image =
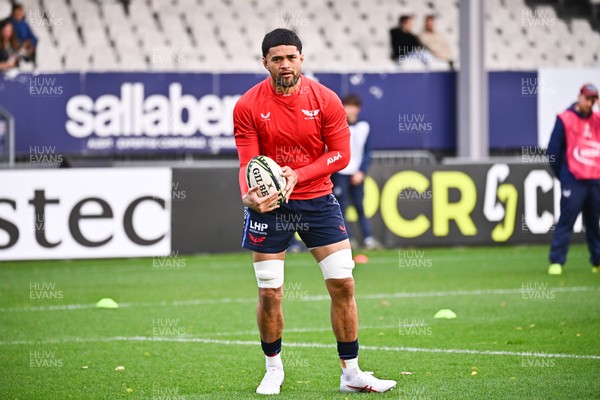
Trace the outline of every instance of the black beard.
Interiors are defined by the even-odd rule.
[[[293,76],[292,79],[288,80],[290,78],[285,78],[285,79],[280,77],[276,79],[275,80],[276,86],[287,88],[293,87],[298,81],[300,77],[299,75],[297,76]]]

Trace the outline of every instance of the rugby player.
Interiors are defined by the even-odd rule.
[[[331,321],[342,369],[340,392],[385,392],[396,386],[394,380],[381,380],[361,370],[358,364],[358,321],[352,272],[354,265],[351,248],[339,203],[332,193],[331,174],[346,167],[350,159],[350,133],[341,101],[333,91],[301,74],[304,58],[301,41],[293,31],[279,28],[267,33],[262,42],[262,62],[270,76],[246,92],[238,101],[234,110],[234,133],[240,162],[239,181],[245,211],[242,246],[252,252],[252,259],[259,290],[258,297],[257,318],[262,348],[266,358],[266,372],[256,391],[260,394],[279,394],[284,378],[283,364],[280,355],[284,322],[281,304],[283,295],[284,263],[287,248],[296,230],[320,266],[331,300]],[[278,204],[279,193],[275,192],[265,197],[259,197],[258,187],[248,188],[245,177],[246,164],[256,155],[265,155],[282,164],[282,170],[287,181],[285,202]],[[282,224],[277,221],[300,221],[300,224]]]

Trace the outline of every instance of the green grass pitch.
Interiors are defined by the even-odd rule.
[[[164,259],[0,262],[0,399],[251,399],[265,369],[255,322],[256,284],[248,253],[221,255],[180,256]],[[393,399],[600,399],[600,274],[591,274],[584,245],[573,245],[563,276],[546,275],[548,246],[388,250],[368,252],[369,263],[357,266],[355,273],[360,323],[361,369],[375,372],[378,377],[399,380],[395,390],[377,397]],[[286,377],[280,399],[350,399],[376,395],[338,393],[340,368],[329,323],[329,304],[321,273],[309,254],[289,254],[286,266],[285,322],[283,355]],[[96,309],[95,303],[106,296],[120,303],[119,309]],[[457,319],[433,319],[435,312],[447,308],[457,313]]]

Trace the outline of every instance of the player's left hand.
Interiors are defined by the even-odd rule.
[[[357,186],[361,184],[364,181],[365,177],[365,173],[362,171],[358,171],[351,176],[351,184],[355,186]]]
[[[286,187],[286,193],[285,200],[287,204],[288,202],[293,190],[296,185],[298,181],[298,177],[296,173],[293,169],[288,166],[284,166],[282,169],[283,175],[286,179],[287,184]]]

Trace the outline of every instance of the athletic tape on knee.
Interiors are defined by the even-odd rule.
[[[259,288],[278,288],[282,286],[284,281],[284,260],[264,260],[266,261],[254,262],[254,268],[256,277]]]
[[[343,279],[352,277],[352,271],[355,265],[355,264],[352,258],[352,253],[351,249],[343,249],[331,254],[318,263],[325,279]]]

